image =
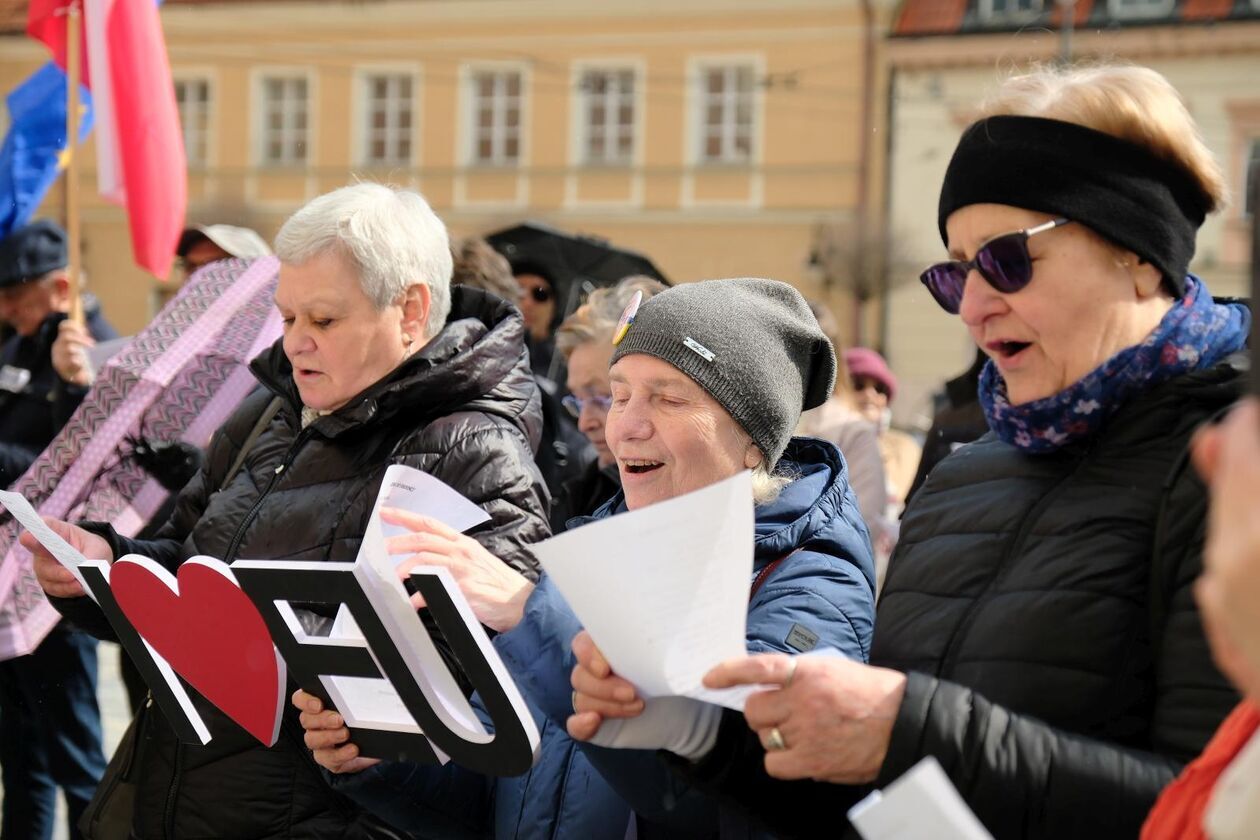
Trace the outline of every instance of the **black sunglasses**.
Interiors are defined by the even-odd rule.
[[[1003,293],[1014,293],[1026,287],[1032,279],[1032,265],[1026,242],[1032,236],[1053,229],[1072,221],[1066,218],[1059,218],[1033,227],[996,237],[979,248],[972,260],[942,262],[931,266],[921,274],[920,279],[943,309],[952,314],[959,312],[967,277],[975,269],[996,290]]]
[[[552,296],[552,292],[549,288],[542,286],[536,286],[530,288],[527,292],[523,291],[521,295],[528,294],[536,303],[545,303],[550,300]]]

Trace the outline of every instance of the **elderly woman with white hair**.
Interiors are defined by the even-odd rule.
[[[419,194],[364,182],[321,196],[292,215],[274,243],[281,263],[275,301],[284,321],[284,337],[251,365],[262,387],[247,400],[212,440],[205,467],[182,492],[171,520],[153,541],[128,540],[106,527],[52,524],[88,557],[110,560],[134,552],[154,558],[172,570],[193,555],[283,559],[298,562],[354,560],[386,467],[399,462],[430,473],[481,506],[492,517],[472,537],[520,574],[535,577],[534,562],[523,546],[547,536],[545,494],[532,456],[540,425],[539,402],[525,349],[523,320],[515,308],[477,290],[450,287],[451,257],[445,227]],[[182,745],[156,706],[141,711],[138,760],[130,774],[138,786],[131,829],[134,837],[333,838],[398,836],[328,787],[303,744],[295,711],[286,716],[277,744],[267,749],[199,697],[196,704],[213,737],[205,746]],[[50,599],[66,616],[104,638],[111,634],[98,609],[63,568],[25,536],[36,555],[36,572]],[[263,411],[278,398],[279,410],[259,427]],[[261,433],[248,448],[245,441],[259,428]],[[243,449],[243,465],[230,474]],[[459,667],[443,649],[456,675]]]

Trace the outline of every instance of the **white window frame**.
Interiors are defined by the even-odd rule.
[[[356,166],[371,168],[403,167],[416,168],[421,160],[420,152],[422,107],[422,70],[416,63],[394,64],[359,65],[355,70],[355,105],[352,132],[352,156]],[[390,76],[409,77],[411,84],[411,97],[410,153],[406,158],[384,161],[372,161],[370,157],[373,129],[370,124],[371,110],[373,98],[371,89],[372,81],[379,76]]]
[[[314,165],[316,149],[315,139],[318,135],[316,117],[316,104],[319,100],[314,72],[310,68],[278,67],[261,67],[254,70],[254,162],[257,167],[270,170],[291,169],[308,169]],[[301,80],[305,82],[306,91],[304,139],[305,153],[302,160],[292,160],[287,158],[272,160],[268,158],[267,149],[269,134],[266,84],[273,79],[290,80]]]
[[[745,167],[754,165],[761,159],[764,136],[764,92],[757,81],[765,76],[764,61],[760,56],[730,55],[726,56],[710,56],[695,58],[690,64],[688,76],[690,97],[688,127],[688,160],[694,165],[704,167]],[[748,155],[743,158],[733,158],[726,155],[717,159],[706,156],[708,91],[705,84],[707,72],[718,69],[747,67],[752,77],[753,83],[750,93],[751,117]],[[732,95],[724,93],[725,98]]]
[[[1044,11],[1045,5],[1044,0],[1031,0],[1032,6],[1029,10],[1011,10],[1007,8],[997,9],[996,4],[1000,2],[1005,3],[1010,0],[979,0],[979,17],[985,21],[1015,21],[1032,20],[1040,16]]]
[[[176,72],[171,80],[175,86],[182,84],[205,84],[206,90],[204,141],[204,154],[200,160],[194,162],[189,153],[189,130],[186,118],[186,105],[180,103],[177,96],[176,100],[185,152],[190,170],[210,168],[215,159],[214,127],[216,123],[217,111],[217,89],[216,80],[208,73]]]
[[[636,165],[640,158],[644,100],[642,91],[644,75],[639,62],[593,60],[574,63],[574,95],[571,107],[574,123],[574,161],[581,167],[629,168]],[[619,144],[622,128],[618,118],[615,122],[608,119],[610,99],[615,102],[618,115],[622,97],[614,97],[607,93],[597,94],[584,88],[587,77],[593,73],[602,73],[611,75],[630,74],[631,88],[628,99],[632,112],[629,134],[630,147],[627,154],[610,156],[607,151],[610,138]],[[605,119],[605,152],[603,158],[592,158],[590,145],[592,124],[590,118],[592,100],[598,96],[604,97]],[[613,122],[614,134],[608,135],[609,122]]]
[[[1175,4],[1175,0],[1139,0],[1143,5],[1130,5],[1134,0],[1108,0],[1108,10],[1111,16],[1118,19],[1153,19],[1163,17],[1173,11]]]
[[[531,80],[528,65],[522,62],[478,62],[464,65],[461,73],[463,77],[461,86],[464,117],[461,121],[463,131],[458,140],[460,147],[458,159],[464,167],[480,169],[521,169],[526,166],[529,154],[530,103],[529,94]],[[500,143],[492,136],[492,158],[488,160],[481,159],[478,154],[478,106],[480,101],[476,90],[478,77],[485,73],[501,74],[516,73],[521,81],[517,105],[518,111],[517,130],[517,153],[515,159],[509,161],[501,154],[505,136]],[[497,104],[494,108],[496,118],[501,109]],[[498,126],[491,125],[492,133]]]

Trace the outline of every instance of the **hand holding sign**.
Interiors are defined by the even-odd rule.
[[[326,709],[320,699],[299,689],[292,695],[291,702],[301,713],[299,719],[305,731],[304,741],[317,763],[332,773],[338,774],[359,772],[379,763],[380,759],[360,757],[357,745],[349,742],[350,732],[341,716],[335,711]]]

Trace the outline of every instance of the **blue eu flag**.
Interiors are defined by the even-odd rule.
[[[0,151],[0,240],[13,230],[26,224],[66,163],[66,109],[67,79],[65,73],[50,61],[9,94],[7,101],[12,123]],[[85,89],[81,89],[80,143],[88,135],[92,124],[90,97]]]

